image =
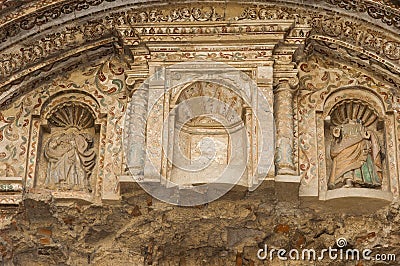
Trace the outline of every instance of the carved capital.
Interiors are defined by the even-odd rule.
[[[138,90],[141,85],[145,82],[145,78],[135,78],[131,76],[128,76],[126,79],[126,83],[129,94],[130,97],[134,92]]]
[[[292,93],[294,93],[299,87],[299,80],[297,76],[289,78],[283,78],[275,79],[274,82],[274,92],[277,93],[283,91],[288,91]]]
[[[288,81],[289,85],[292,90],[297,90],[299,87],[299,80],[297,76],[293,76],[295,77],[291,77]]]
[[[126,71],[126,80],[125,80],[127,87],[129,95],[130,96],[143,84],[148,77],[149,74],[148,65],[146,64],[143,65],[131,66],[131,70]]]

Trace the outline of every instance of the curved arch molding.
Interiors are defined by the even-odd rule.
[[[176,1],[176,4],[166,4],[161,1],[150,1],[95,0],[77,1],[56,0],[52,1],[36,0],[38,1],[7,1],[0,9],[0,108],[3,108],[40,83],[50,79],[53,73],[65,71],[66,64],[71,68],[87,60],[116,52],[124,55],[130,61],[136,56],[124,48],[135,46],[145,47],[141,52],[148,50],[147,44],[156,47],[160,41],[196,41],[196,35],[199,40],[208,36],[223,36],[226,31],[233,33],[249,33],[256,38],[261,38],[268,29],[244,26],[282,20],[290,23],[289,28],[294,29],[287,40],[295,43],[297,37],[301,39],[306,38],[304,51],[300,51],[295,59],[299,60],[305,55],[320,53],[344,60],[357,66],[375,72],[377,76],[395,88],[399,87],[400,59],[400,39],[397,34],[400,29],[400,11],[397,6],[381,1],[359,1],[355,4],[348,0],[292,1],[259,1],[255,4],[244,1],[227,1],[223,3],[211,1]],[[237,27],[233,27],[231,23],[236,23]],[[240,61],[240,56],[234,60]]]

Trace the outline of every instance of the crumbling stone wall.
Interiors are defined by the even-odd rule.
[[[314,262],[292,261],[287,264],[275,257],[272,264],[270,260],[261,261],[257,257],[257,251],[266,244],[271,248],[297,249],[310,248],[321,250],[330,246],[335,247],[336,238],[343,237],[348,241],[347,248],[370,248],[375,253],[396,254],[400,259],[400,222],[399,206],[390,206],[370,215],[359,216],[350,214],[330,212],[321,213],[305,207],[297,200],[289,202],[277,200],[273,183],[264,182],[262,186],[252,193],[238,186],[218,200],[198,207],[178,207],[161,202],[151,197],[138,186],[134,185],[123,192],[123,201],[117,205],[85,205],[81,202],[56,202],[44,199],[25,199],[10,222],[1,229],[0,249],[3,262],[7,265],[235,265],[309,265]],[[332,261],[327,259],[314,265],[397,265],[398,261],[387,264],[374,264],[374,262]]]

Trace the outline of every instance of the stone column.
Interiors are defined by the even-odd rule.
[[[258,100],[257,104],[256,104],[258,112],[257,117],[255,121],[259,121],[257,132],[257,152],[259,161],[257,166],[257,170],[258,182],[274,175],[275,173],[273,165],[274,161],[274,153],[275,149],[274,144],[275,140],[274,139],[275,136],[273,118],[273,93],[274,61],[263,61],[262,65],[257,67],[257,85],[258,89],[257,96],[259,99],[264,98],[263,100]]]
[[[247,184],[250,188],[253,184],[254,166],[255,165],[253,165],[256,160],[254,145],[254,138],[256,138],[254,130],[253,121],[253,116],[251,108],[245,108],[244,113],[245,122],[247,138],[248,142],[247,143],[247,175],[248,177]]]
[[[124,143],[126,151],[126,162],[130,172],[134,176],[136,180],[143,180],[144,174],[146,128],[149,91],[149,84],[145,81],[149,76],[149,71],[148,66],[136,58],[136,62],[131,62],[130,69],[126,71],[126,80],[128,99],[128,105],[126,110]],[[125,57],[128,62],[130,57]]]
[[[124,138],[125,142],[124,144],[126,149],[126,162],[131,174],[136,178],[141,178],[143,175],[145,152],[146,119],[147,112],[148,84],[144,84],[143,86],[135,90],[132,96],[130,104],[126,111],[125,134]]]
[[[294,143],[294,128],[293,95],[297,88],[297,84],[293,84],[294,78],[291,79],[282,79],[278,81],[274,88],[274,114],[276,130],[276,144],[275,161],[276,175],[297,175],[296,167],[295,167],[293,155]]]
[[[164,124],[162,130],[163,137],[162,140],[163,147],[161,160],[161,182],[163,185],[167,185],[167,181],[171,181],[171,173],[173,165],[173,159],[175,140],[175,111],[170,111],[170,93],[166,92],[164,96]]]

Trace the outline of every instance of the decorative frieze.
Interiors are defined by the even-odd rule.
[[[239,7],[229,2],[225,7],[213,2],[203,6],[193,4],[175,7],[157,6],[147,7],[143,6],[131,7],[116,0],[107,16],[103,16],[101,11],[88,18],[76,21],[72,24],[68,24],[57,34],[43,32],[41,36],[20,41],[4,49],[0,59],[0,93],[9,90],[11,83],[18,83],[32,78],[30,74],[39,69],[45,70],[51,62],[55,64],[67,57],[77,55],[76,51],[83,52],[107,44],[102,42],[114,42],[119,38],[122,43],[131,45],[138,41],[136,36],[140,36],[142,42],[152,42],[169,40],[175,42],[187,40],[199,42],[206,36],[220,36],[222,41],[238,41],[237,34],[245,35],[254,40],[273,37],[274,26],[268,21],[293,20],[296,25],[285,38],[285,43],[301,44],[303,38],[325,43],[327,50],[337,56],[341,56],[338,47],[343,47],[346,52],[364,59],[363,64],[374,66],[376,62],[385,69],[375,68],[374,71],[383,72],[382,76],[389,81],[388,75],[384,73],[386,68],[394,74],[399,73],[399,40],[391,35],[389,31],[382,31],[360,20],[355,20],[346,15],[337,16],[326,12],[318,12],[305,6],[297,6],[293,3],[283,4],[243,5]],[[15,34],[20,31],[19,27],[30,29],[38,24],[42,26],[72,12],[81,12],[107,4],[107,1],[73,1],[69,4],[50,1],[45,3],[39,1],[31,6],[45,9],[49,5],[54,8],[47,12],[27,15],[20,24],[16,23],[22,14],[4,18],[5,36],[17,29]],[[190,54],[174,55],[175,59],[193,57],[205,59],[232,60],[240,61],[246,58],[259,58],[264,55],[253,52],[246,53],[242,52],[233,53],[227,51],[226,53]],[[374,12],[382,7],[378,4],[369,2],[361,2],[356,5],[362,8],[357,12]],[[159,53],[156,55],[161,60],[170,59],[172,55],[168,53]],[[7,98],[25,93],[22,88],[18,93],[9,93]],[[350,3],[334,2],[342,8]],[[234,24],[246,20],[245,24]],[[342,56],[343,60],[352,60]],[[352,4],[347,8],[354,9]],[[393,79],[392,84],[398,83]],[[25,90],[30,86],[24,85]],[[269,25],[264,25],[267,20]],[[371,4],[371,9],[367,8]],[[371,63],[368,58],[372,58]]]

